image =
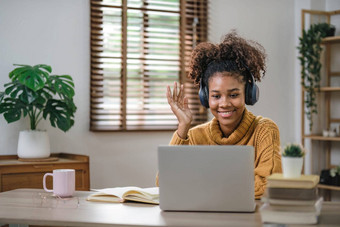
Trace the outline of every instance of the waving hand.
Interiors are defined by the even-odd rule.
[[[179,89],[179,93],[177,90],[177,82],[174,82],[174,86],[173,93],[171,93],[171,91],[170,86],[167,86],[167,99],[172,111],[175,115],[177,118],[179,123],[177,132],[180,137],[184,139],[187,137],[187,133],[190,127],[192,119],[192,114],[188,106],[188,98],[184,96],[184,88],[183,84],[182,84]]]

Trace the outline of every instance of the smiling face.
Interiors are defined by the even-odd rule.
[[[222,73],[217,71],[210,79],[208,84],[209,88],[209,105],[211,112],[217,119],[224,136],[228,137],[238,126],[242,119],[245,108],[245,82],[241,82],[240,75],[233,75],[227,72]]]

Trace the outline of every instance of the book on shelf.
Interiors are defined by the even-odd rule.
[[[143,188],[130,186],[128,187],[120,187],[100,189],[94,189],[95,192],[87,197],[87,200],[90,201],[104,202],[121,203],[127,201],[131,201],[138,202],[154,204],[159,204],[159,188],[157,187],[147,188]]]
[[[306,188],[273,188],[267,187],[266,192],[266,196],[272,199],[278,199],[297,200],[314,200],[318,198],[318,189],[317,187],[305,189]]]
[[[308,200],[302,200],[284,199],[275,199],[269,198],[264,196],[264,197],[260,198],[263,203],[267,203],[274,207],[282,206],[289,207],[294,207],[297,209],[298,209],[309,206],[310,207],[316,206],[317,205],[322,204],[323,200],[323,198],[321,197],[316,198],[318,199]],[[284,207],[283,209],[285,209]]]
[[[267,187],[272,188],[301,188],[308,189],[316,187],[319,181],[319,176],[317,175],[301,175],[300,177],[296,178],[284,178],[282,173],[275,173],[267,177]]]
[[[290,199],[292,200],[284,199],[275,199],[267,197],[266,198],[265,196],[261,198],[261,201],[265,203],[270,203],[268,204],[273,205],[296,206],[312,206],[320,199],[306,200],[298,200]]]
[[[267,223],[288,224],[316,224],[321,211],[322,201],[321,201],[318,206],[311,210],[288,210],[290,209],[284,210],[278,210],[278,208],[273,206],[272,205],[268,203],[264,203],[260,208],[260,212],[261,218],[263,223]]]
[[[289,204],[284,205],[280,204],[273,204],[269,203],[270,207],[273,211],[283,211],[308,212],[316,212],[318,215],[320,212],[322,207],[323,199],[321,196],[320,198],[319,198],[309,205],[297,204],[298,203],[287,205]]]

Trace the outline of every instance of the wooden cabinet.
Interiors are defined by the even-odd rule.
[[[322,83],[318,94],[319,100],[317,104],[323,107],[318,109],[318,122],[321,122],[319,133],[313,133],[305,134],[305,105],[304,101],[305,93],[302,86],[302,108],[301,123],[302,143],[304,146],[306,140],[311,140],[311,151],[316,150],[317,154],[315,155],[316,152],[311,152],[311,161],[312,173],[319,175],[322,168],[323,169],[329,169],[333,167],[331,159],[332,145],[340,142],[340,135],[333,137],[326,137],[322,135],[322,130],[327,129],[333,130],[332,125],[340,123],[340,119],[332,115],[332,109],[339,108],[340,102],[331,102],[335,93],[339,93],[340,91],[339,83],[334,83],[334,79],[340,80],[340,72],[334,71],[335,61],[331,59],[340,56],[340,36],[336,36],[332,37],[327,37],[322,40],[322,46],[324,51],[323,56],[321,59],[322,67]],[[332,23],[331,18],[336,15],[339,19],[340,10],[328,12],[324,11],[302,10],[302,29],[305,29],[305,18],[308,14],[310,21],[315,23],[315,20],[323,18],[323,22]],[[331,196],[330,194],[332,190],[340,191],[340,187],[319,184],[319,188],[325,192],[325,200],[330,200]]]
[[[54,161],[42,162],[27,162],[19,161],[17,156],[15,155],[0,156],[0,192],[21,188],[43,188],[42,180],[45,173],[51,172],[55,169],[75,169],[76,173],[76,190],[90,190],[89,169],[89,157],[84,155],[80,155],[61,153],[57,154],[52,154],[51,157],[58,157],[58,160]],[[52,177],[48,177],[46,182],[48,188],[52,188]]]

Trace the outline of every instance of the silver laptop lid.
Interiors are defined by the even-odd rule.
[[[160,208],[163,210],[188,211],[211,211],[234,212],[252,212],[255,210],[254,191],[254,148],[251,146],[203,146],[199,145],[193,146],[186,146],[158,146],[158,153],[159,180],[160,194]]]

